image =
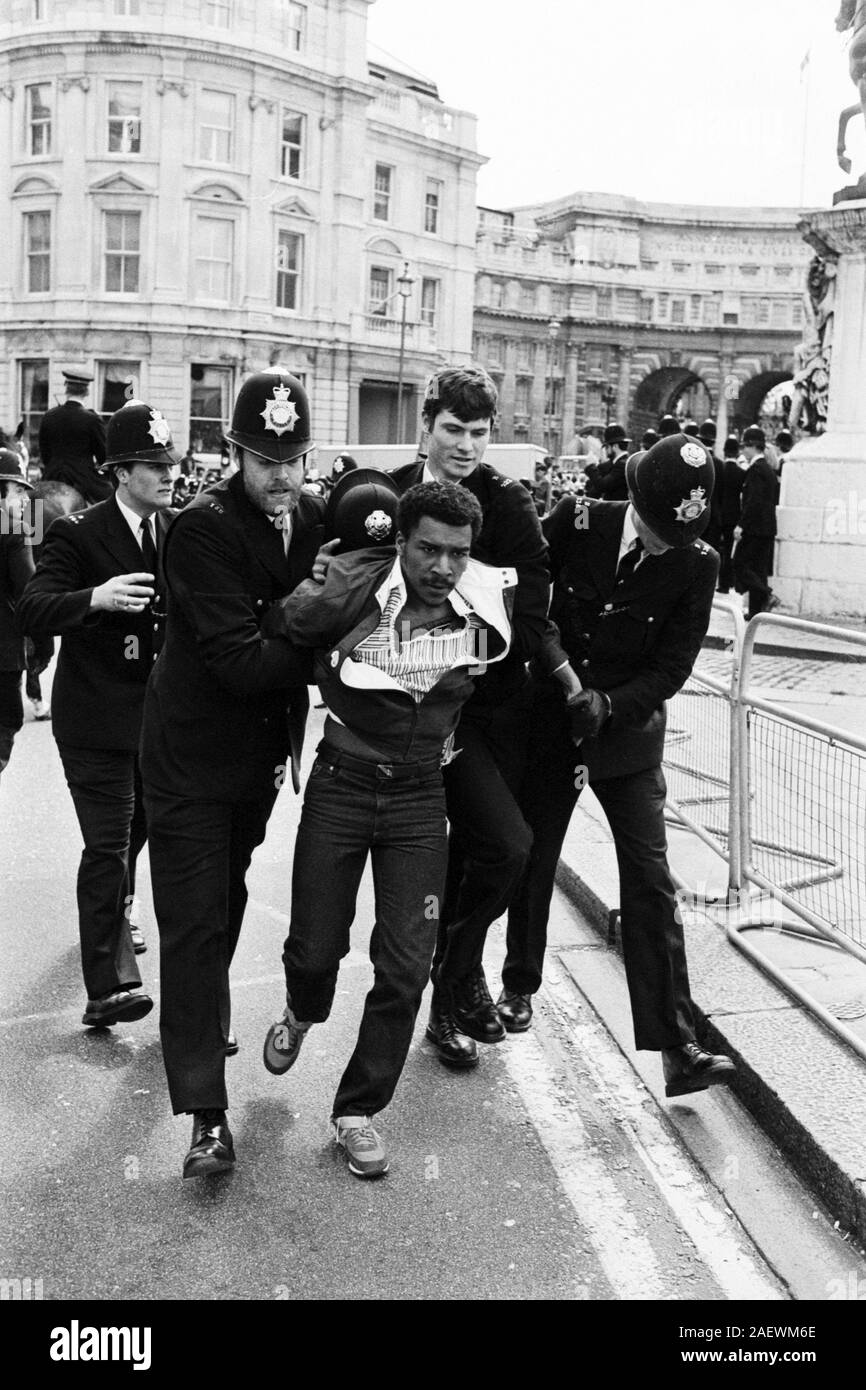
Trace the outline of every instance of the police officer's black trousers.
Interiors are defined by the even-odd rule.
[[[134,887],[134,870],[137,856],[146,841],[147,833],[137,753],[133,751],[84,748],[57,743],[84,842],[77,880],[77,896],[83,977],[88,997],[94,999],[124,987],[140,986],[141,980],[130,935],[130,909]]]
[[[528,684],[497,707],[466,707],[454,737],[458,755],[443,771],[450,828],[446,886],[431,979],[451,983],[462,980],[481,964],[486,936],[491,923],[505,911],[528,861],[533,836],[515,800],[524,773],[530,691]]]
[[[16,733],[21,729],[23,722],[23,707],[21,695],[21,671],[0,671],[0,773],[7,766]]]
[[[775,541],[773,537],[744,534],[738,543],[734,555],[733,565],[737,591],[741,593],[747,592],[749,600],[748,615],[749,619],[767,608],[770,592],[769,579],[773,566]]]
[[[225,1081],[225,1050],[230,1024],[229,967],[237,944],[247,900],[245,877],[254,848],[262,842],[277,792],[272,786],[260,800],[231,803],[189,800],[163,794],[148,785],[146,793],[152,890],[160,937],[160,1033],[173,1113],[228,1108]]]
[[[682,927],[667,861],[664,810],[666,788],[661,768],[657,766],[624,776],[596,781],[591,786],[605,813],[614,840],[618,861],[623,952],[637,1049],[658,1050],[694,1039],[694,1023]],[[503,986],[512,993],[532,993],[540,988],[554,878],[565,834],[580,791],[580,752],[571,739],[564,705],[544,703],[545,717],[533,721],[526,776],[517,801],[535,836],[528,865],[508,912],[507,957],[503,970]]]

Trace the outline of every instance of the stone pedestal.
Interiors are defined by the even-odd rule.
[[[779,543],[773,588],[785,608],[806,616],[862,619],[866,610],[866,198],[811,214],[802,225],[809,244],[823,245],[838,255],[827,428],[823,435],[800,440],[785,460],[778,518]]]

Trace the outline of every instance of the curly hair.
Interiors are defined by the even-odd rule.
[[[406,539],[425,516],[454,527],[471,526],[473,543],[477,538],[482,525],[483,515],[480,505],[474,495],[460,485],[449,482],[428,482],[414,485],[400,498],[397,513],[397,530]]]
[[[464,423],[475,420],[490,419],[493,423],[497,413],[498,393],[494,382],[487,372],[479,366],[447,367],[433,374],[426,383],[422,408],[422,414],[425,424],[430,428],[439,412],[448,410]]]

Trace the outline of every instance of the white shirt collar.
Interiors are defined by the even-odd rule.
[[[638,538],[638,534],[634,523],[631,504],[629,504],[625,516],[622,535],[619,550],[618,561],[632,548],[633,544]]]
[[[403,603],[407,598],[407,591],[399,555],[395,560],[391,570],[385,580],[376,592],[375,598],[382,612],[395,590],[399,590]],[[449,600],[456,614],[461,617],[467,617],[473,610],[455,587],[448,595]]]
[[[144,519],[120,500],[119,496],[115,492],[115,501],[121,514],[127,523],[137,544],[141,545],[141,524]],[[154,527],[147,518],[151,535],[155,539],[155,532]]]
[[[437,479],[430,469],[429,465],[425,459],[422,475],[422,482],[426,483],[438,481]]]

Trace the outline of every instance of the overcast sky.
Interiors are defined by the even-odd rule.
[[[481,205],[506,206],[555,198],[580,189],[612,192],[661,201],[793,206],[800,205],[805,123],[805,205],[827,205],[833,191],[848,181],[835,163],[836,125],[840,110],[857,99],[848,75],[845,38],[833,27],[840,0],[533,0],[376,0],[369,10],[369,41],[435,81],[444,102],[478,115],[478,148],[490,161],[479,173],[478,194]],[[866,171],[866,129],[861,118],[848,129],[855,176]],[[810,50],[810,61],[801,75],[801,62]]]

